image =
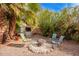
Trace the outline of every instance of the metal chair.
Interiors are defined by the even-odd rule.
[[[52,41],[54,49],[56,47],[60,47],[61,43],[62,44],[64,37],[65,36],[60,36],[60,38],[56,38],[57,34],[53,34],[52,37]]]

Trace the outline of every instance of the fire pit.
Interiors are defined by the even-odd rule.
[[[52,51],[50,50],[54,50],[52,48],[52,44],[50,44],[46,42],[33,41],[29,46],[28,48],[30,48],[28,49],[35,53],[48,53]]]

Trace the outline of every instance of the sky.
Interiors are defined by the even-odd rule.
[[[43,9],[47,9],[53,11],[58,12],[65,8],[66,7],[72,7],[78,5],[79,5],[78,3],[74,4],[76,3],[41,3],[42,10]]]

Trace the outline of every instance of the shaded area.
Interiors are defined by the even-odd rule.
[[[15,47],[21,48],[25,45],[23,44],[17,44],[11,43],[6,46]]]

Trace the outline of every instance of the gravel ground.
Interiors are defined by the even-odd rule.
[[[12,42],[8,43],[9,45],[5,44],[6,45],[0,45],[0,56],[78,56],[79,54],[79,44],[76,43],[72,41],[64,41],[63,45],[62,45],[61,49],[51,49],[53,50],[49,53],[34,53],[27,48],[23,47],[25,46],[27,42],[23,43],[25,42],[21,42],[11,41]],[[31,38],[29,39],[35,40],[40,39],[44,39],[48,41],[50,41],[48,39],[50,38],[46,38],[41,36],[34,36]],[[10,45],[11,44],[15,44],[14,45]]]

